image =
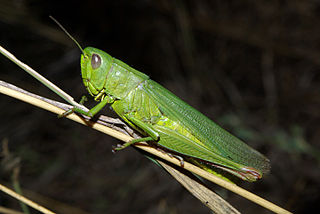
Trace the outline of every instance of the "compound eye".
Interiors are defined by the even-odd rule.
[[[91,60],[91,65],[93,69],[96,69],[100,67],[101,65],[101,57],[99,55],[95,54],[93,54]]]

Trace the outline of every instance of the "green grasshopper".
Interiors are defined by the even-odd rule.
[[[114,150],[121,150],[135,143],[142,142],[152,142],[159,148],[179,158],[183,158],[197,165],[205,170],[215,174],[216,168],[230,173],[244,180],[251,181],[255,181],[261,178],[263,174],[268,172],[270,167],[268,159],[264,156],[219,126],[204,115],[180,99],[161,85],[151,79],[145,74],[129,66],[123,62],[96,48],[90,47],[82,49],[78,42],[58,23],[57,23],[77,45],[82,52],[81,57],[81,70],[83,83],[90,94],[99,103],[87,112],[77,107],[73,107],[72,111],[78,112],[88,116],[92,117],[108,104],[110,104],[114,111],[128,124],[133,128],[141,133],[144,137],[139,139],[135,139],[122,145],[118,145]],[[63,115],[68,115],[69,111]]]
[[[222,128],[198,111],[180,99],[161,85],[151,79],[145,74],[138,71],[119,60],[112,57],[104,51],[91,47],[87,47],[82,51],[81,60],[81,70],[83,82],[86,88],[96,101],[100,101],[98,104],[87,112],[75,107],[72,110],[92,117],[108,104],[110,104],[114,111],[127,123],[133,128],[145,136],[116,147],[114,150],[121,150],[132,144],[145,141],[150,141],[155,142],[158,147],[178,156],[185,157],[192,162],[207,170],[217,168],[224,170],[244,180],[250,181],[254,181],[261,178],[263,173],[266,173],[269,169],[269,160],[261,154]]]

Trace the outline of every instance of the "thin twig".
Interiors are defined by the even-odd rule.
[[[19,194],[18,194],[12,190],[6,187],[1,184],[0,185],[0,190],[15,198],[24,203],[30,206],[43,213],[48,214],[55,214],[55,213],[49,210],[34,202],[30,200]]]
[[[0,47],[0,52],[5,56],[11,60],[13,62],[31,75],[36,79],[56,93],[58,95],[68,102],[74,106],[76,106],[83,110],[88,111],[84,106],[80,105],[76,102],[75,102],[73,98],[51,82],[37,72],[26,64],[17,59],[16,57],[4,48],[1,45]]]
[[[236,214],[240,214],[240,212],[231,206],[230,207],[229,203],[225,203],[225,200],[220,197],[220,196],[213,192],[209,189],[199,182],[195,182],[195,176],[189,175],[193,177],[190,177],[183,173],[182,173],[175,168],[162,161],[158,161],[164,169],[165,168],[178,182],[179,182],[189,191],[203,203],[217,214],[223,214],[227,213],[229,214],[233,213]],[[210,194],[207,193],[210,192]]]
[[[1,206],[0,207],[0,213],[7,214],[24,214],[24,213],[11,209]]]

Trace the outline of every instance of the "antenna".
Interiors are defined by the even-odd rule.
[[[79,48],[83,54],[85,56],[86,56],[82,48],[75,38],[72,36],[71,35],[62,25],[62,24],[59,23],[56,19],[51,16],[48,17],[51,18],[62,30],[66,33],[68,37],[72,39]]]

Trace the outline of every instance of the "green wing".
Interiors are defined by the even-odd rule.
[[[228,160],[247,166],[252,167],[264,173],[268,172],[270,167],[269,160],[257,151],[250,147],[242,141],[223,129],[201,113],[183,101],[159,84],[151,80],[147,80],[144,86],[145,92],[157,103],[158,107],[163,114],[174,121],[178,121],[190,132],[203,143],[206,148],[212,152]]]

